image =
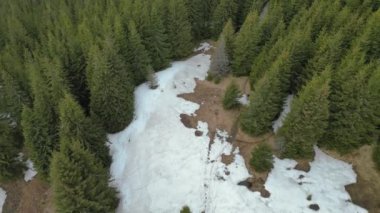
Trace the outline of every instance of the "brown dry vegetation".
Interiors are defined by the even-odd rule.
[[[48,184],[45,182],[35,177],[32,181],[26,182],[22,179],[4,184],[0,185],[7,193],[7,197],[4,204],[3,209],[3,213],[54,213],[52,201],[52,194]]]
[[[255,178],[251,178],[247,181],[251,190],[260,192],[265,197],[270,196],[269,192],[265,190],[264,184],[268,174],[267,172],[261,173],[257,173],[253,171],[249,164],[249,160],[251,157],[251,152],[254,147],[263,142],[269,143],[274,150],[275,150],[274,138],[272,134],[268,134],[262,137],[252,138],[241,131],[238,125],[238,119],[241,111],[240,109],[230,110],[224,110],[222,104],[223,95],[230,82],[235,81],[242,93],[248,94],[250,90],[247,76],[238,78],[229,76],[230,77],[225,78],[218,84],[213,83],[213,82],[197,80],[197,85],[194,93],[187,94],[183,94],[179,96],[185,99],[199,104],[200,108],[195,112],[196,116],[190,116],[184,114],[180,115],[182,123],[189,128],[196,128],[198,121],[203,121],[208,123],[209,133],[210,138],[213,138],[217,129],[226,130],[229,134],[231,136],[229,140],[233,145],[234,149],[238,147],[242,156],[245,160],[246,166],[251,174],[255,173],[255,174]],[[222,155],[222,162],[229,165],[233,160],[233,155]]]

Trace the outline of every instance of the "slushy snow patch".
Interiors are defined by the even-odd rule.
[[[196,52],[200,51],[205,52],[211,49],[212,47],[209,43],[205,42],[201,43],[199,47],[194,49],[194,52]]]
[[[293,99],[293,95],[288,95],[284,102],[283,109],[283,110],[280,115],[278,119],[277,120],[273,122],[273,126],[272,126],[274,133],[278,133],[277,132],[283,125],[283,123],[287,115],[290,112],[291,108],[291,103]]]
[[[239,103],[246,106],[247,105],[249,105],[250,101],[249,103],[249,98],[247,94],[243,94],[240,98],[237,99]]]
[[[194,78],[205,79],[210,62],[210,56],[203,54],[199,54],[185,61],[174,62],[170,68],[157,73],[159,88],[151,91],[146,83],[136,88],[135,93],[135,119],[124,131],[109,136],[111,154],[113,158],[113,162],[111,166],[112,184],[118,188],[121,201],[117,211],[121,213],[128,212],[139,212],[178,213],[184,205],[188,205],[193,213],[208,212],[224,213],[277,212],[287,213],[308,212],[315,212],[308,207],[311,204],[318,204],[321,212],[367,212],[349,201],[349,195],[344,189],[344,185],[356,182],[356,176],[351,166],[341,161],[336,160],[326,155],[316,148],[316,156],[309,173],[302,172],[294,169],[296,162],[288,159],[282,160],[275,158],[274,168],[269,175],[266,188],[272,195],[268,198],[261,197],[259,192],[253,192],[237,184],[250,177],[243,158],[239,153],[239,149],[233,149],[232,145],[227,141],[228,135],[226,131],[218,130],[212,144],[208,134],[208,124],[200,121],[196,129],[187,128],[180,122],[180,114],[192,115],[199,108],[198,104],[179,98],[179,94],[194,92],[196,84]],[[223,155],[233,155],[234,161],[227,166],[221,160]],[[195,131],[203,132],[200,137],[195,136]],[[307,200],[308,195],[312,195],[312,200]]]
[[[37,173],[37,171],[35,170],[33,162],[29,159],[26,162],[27,169],[28,170],[24,171],[24,180],[27,182],[32,180]]]
[[[6,196],[7,196],[5,190],[4,191],[1,187],[0,189],[0,213],[2,213],[2,209],[5,202]]]

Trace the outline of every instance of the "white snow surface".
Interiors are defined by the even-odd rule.
[[[249,105],[250,101],[249,103],[249,98],[247,94],[243,94],[242,96],[237,99],[239,103],[246,106]]]
[[[232,145],[226,141],[228,133],[219,129],[211,146],[208,134],[208,125],[204,122],[198,122],[197,129],[187,128],[180,122],[180,113],[191,115],[199,108],[198,104],[184,100],[176,95],[193,92],[196,85],[194,78],[205,79],[210,62],[210,55],[200,54],[185,61],[174,62],[170,68],[157,73],[159,88],[155,90],[150,90],[147,84],[143,84],[135,89],[135,119],[123,132],[109,135],[111,153],[113,160],[111,171],[113,178],[112,184],[117,187],[120,192],[120,202],[117,212],[156,213],[178,213],[183,206],[188,205],[193,213],[208,212],[220,213],[271,212],[291,213],[304,212],[315,212],[307,207],[311,204],[318,204],[321,212],[365,212],[367,211],[349,202],[349,194],[345,191],[344,185],[356,182],[356,176],[350,165],[332,158],[323,153],[317,147],[315,161],[311,163],[311,171],[307,173],[292,169],[297,165],[295,161],[286,159],[282,160],[275,158],[274,167],[267,180],[266,188],[272,195],[268,198],[262,198],[258,192],[252,192],[245,187],[237,185],[240,181],[246,180],[250,176],[238,149],[233,150]],[[234,155],[234,162],[228,165],[221,162],[221,154]],[[194,136],[196,129],[204,133],[198,137]],[[312,195],[311,202],[306,199],[308,195]]]
[[[6,196],[7,196],[5,190],[4,191],[1,187],[0,189],[0,213],[2,213],[2,209],[5,202]]]
[[[194,49],[194,52],[201,51],[201,52],[205,52],[211,49],[212,47],[209,43],[205,42],[201,43],[199,47]]]
[[[26,182],[30,181],[37,175],[37,171],[35,170],[33,162],[29,159],[26,162],[27,169],[28,170],[24,171],[24,179]]]
[[[274,133],[278,133],[277,132],[283,125],[283,123],[286,117],[291,110],[291,104],[293,100],[294,95],[288,95],[284,102],[283,109],[283,110],[280,115],[278,119],[274,121],[272,126]]]

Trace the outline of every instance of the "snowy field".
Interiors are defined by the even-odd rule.
[[[250,177],[238,150],[232,150],[232,146],[226,140],[228,134],[222,130],[218,131],[216,139],[209,149],[210,139],[207,135],[207,123],[199,121],[197,129],[186,128],[180,121],[180,113],[191,115],[199,108],[198,104],[176,97],[180,94],[193,92],[196,85],[194,78],[205,79],[210,63],[210,55],[200,54],[185,61],[174,62],[170,68],[157,73],[159,88],[151,91],[146,84],[140,85],[135,91],[135,119],[124,131],[109,136],[111,153],[113,158],[111,169],[114,184],[120,192],[121,201],[117,212],[156,213],[178,213],[183,206],[188,205],[193,213],[212,213],[279,212],[283,213],[316,212],[308,207],[312,204],[317,204],[320,208],[319,212],[340,212],[345,213],[368,212],[350,202],[350,197],[343,186],[356,182],[356,175],[349,164],[331,158],[315,147],[316,154],[315,161],[311,163],[311,170],[307,173],[293,169],[297,165],[295,161],[286,159],[282,160],[275,158],[274,168],[267,179],[266,188],[272,195],[268,198],[262,198],[258,192],[251,192],[245,187],[236,184]],[[234,155],[234,162],[227,166],[220,161],[222,153]],[[196,129],[204,133],[198,137],[194,136]],[[206,49],[210,46],[203,43],[201,48]]]

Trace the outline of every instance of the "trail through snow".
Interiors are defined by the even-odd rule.
[[[179,94],[194,92],[196,84],[194,78],[205,79],[210,62],[210,56],[205,54],[199,54],[185,61],[174,62],[170,68],[157,73],[159,88],[155,90],[150,90],[147,84],[143,84],[135,89],[135,119],[124,131],[109,136],[111,153],[113,160],[111,167],[111,173],[113,177],[113,184],[119,189],[121,201],[117,212],[156,213],[178,213],[184,205],[188,205],[193,213],[211,213],[280,212],[284,213],[315,212],[308,207],[311,204],[318,204],[321,212],[367,212],[347,200],[351,199],[343,186],[356,181],[356,176],[350,165],[327,156],[317,148],[315,161],[311,165],[311,171],[307,173],[293,169],[296,165],[296,161],[275,159],[274,168],[267,179],[266,188],[272,195],[268,198],[262,198],[258,192],[251,192],[245,187],[236,184],[250,177],[243,159],[239,154],[239,149],[233,150],[232,145],[226,141],[228,133],[218,129],[215,139],[211,145],[208,135],[208,124],[200,121],[196,130],[187,128],[180,122],[180,114],[192,115],[199,108],[198,104],[179,98]],[[223,153],[227,155],[234,155],[234,162],[228,165],[221,162],[221,157]],[[203,133],[200,137],[194,136],[197,129]],[[201,44],[206,49],[209,45]],[[306,199],[311,195],[311,200]]]

